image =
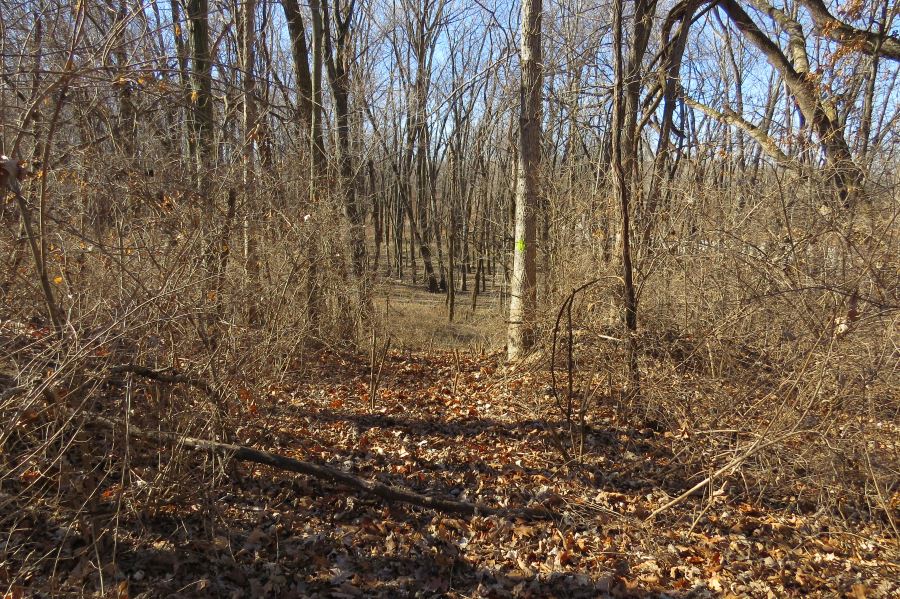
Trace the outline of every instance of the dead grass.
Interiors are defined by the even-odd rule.
[[[475,312],[471,308],[471,291],[457,294],[454,322],[448,320],[449,312],[445,294],[431,294],[421,286],[390,280],[382,283],[374,294],[380,336],[391,335],[394,340],[394,347],[410,350],[465,350],[479,355],[502,347],[505,342],[505,326],[499,291],[489,283],[487,292],[479,293]]]

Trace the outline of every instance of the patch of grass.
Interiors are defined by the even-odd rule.
[[[461,349],[477,352],[487,352],[501,347],[505,341],[505,321],[499,291],[491,288],[486,292],[480,292],[475,310],[471,310],[471,291],[457,294],[454,321],[450,322],[446,295],[430,293],[422,287],[393,281],[386,281],[375,294],[375,303],[378,316],[379,336],[392,335],[395,348],[412,350],[425,349]]]

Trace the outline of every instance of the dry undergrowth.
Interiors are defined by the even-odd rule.
[[[560,321],[554,380],[549,371],[553,318],[544,319],[535,357],[515,370],[505,370],[496,352],[504,335],[499,284],[480,296],[473,315],[467,296],[458,295],[456,321],[449,325],[444,298],[389,282],[374,291],[377,336],[395,338],[374,408],[370,410],[367,342],[329,334],[335,322],[357,321],[342,284],[339,260],[321,272],[325,311],[315,327],[307,317],[303,283],[304,255],[279,248],[301,247],[308,232],[292,226],[269,229],[259,290],[242,287],[240,264],[228,271],[225,297],[209,298],[195,288],[203,268],[184,258],[199,253],[197,240],[179,238],[171,245],[148,237],[151,227],[120,230],[98,245],[75,230],[50,250],[61,275],[56,287],[79,316],[59,342],[41,319],[39,290],[30,284],[21,245],[10,245],[0,337],[0,406],[2,454],[0,481],[0,590],[16,594],[152,596],[355,596],[422,592],[450,596],[590,596],[610,594],[887,596],[897,592],[898,449],[896,230],[889,215],[850,227],[797,210],[806,231],[785,246],[780,232],[742,230],[746,239],[699,222],[688,240],[656,248],[654,269],[642,288],[641,395],[631,395],[618,327],[608,314],[617,292],[613,268],[576,243],[559,243],[558,267],[547,279],[548,312],[554,315],[575,284],[600,277],[572,303],[572,389],[568,384],[568,319]],[[372,500],[305,477],[231,463],[183,448],[127,439],[129,425],[254,446],[429,493],[505,507],[545,504],[562,514],[552,523],[479,516],[466,520]],[[112,368],[125,362],[188,376],[169,384]],[[216,300],[225,306],[212,343],[202,315]],[[103,414],[122,423],[115,433],[91,423],[91,414]],[[239,325],[254,300],[264,326]]]
[[[397,340],[397,347],[415,350],[444,349],[472,350],[478,352],[486,352],[498,347],[504,342],[503,313],[500,304],[500,280],[503,276],[499,274],[495,277],[487,276],[487,291],[479,291],[473,312],[472,307],[472,282],[466,292],[457,292],[454,320],[449,322],[446,294],[429,293],[419,285],[404,284],[389,280],[377,288],[374,293],[377,309],[378,329],[380,336],[391,335]]]
[[[546,505],[561,514],[549,523],[481,516],[466,519],[373,500],[312,479],[256,466],[225,464],[206,454],[134,440],[83,419],[67,420],[77,396],[72,390],[53,405],[41,400],[31,403],[4,444],[3,519],[9,533],[4,546],[4,571],[10,588],[61,595],[112,594],[135,596],[385,596],[417,592],[445,596],[630,596],[667,592],[671,595],[833,595],[836,591],[886,597],[896,591],[895,541],[885,523],[848,500],[846,517],[780,495],[786,487],[743,487],[741,476],[724,477],[650,523],[645,518],[692,483],[693,467],[728,452],[721,442],[698,442],[704,432],[669,429],[659,421],[637,419],[637,408],[602,391],[589,412],[580,463],[563,463],[553,437],[566,424],[549,409],[536,416],[530,411],[549,383],[546,368],[506,375],[496,354],[397,351],[388,356],[384,384],[371,411],[366,396],[369,365],[359,353],[310,353],[304,374],[249,390],[232,380],[219,425],[213,425],[209,395],[189,384],[161,385],[133,376],[107,380],[80,413],[104,413],[124,423],[210,437],[224,429],[236,442],[307,460],[327,462],[360,476],[408,486],[422,492],[503,507]],[[91,357],[92,372],[104,372],[107,358]],[[669,360],[648,359],[644,366],[662,368]]]
[[[309,352],[275,382],[256,382],[236,374],[218,382],[221,398],[187,384],[167,385],[128,375],[105,377],[117,357],[87,343],[80,354],[64,358],[43,328],[4,323],[4,356],[18,364],[57,363],[54,372],[83,372],[79,387],[47,373],[25,392],[4,398],[5,429],[3,495],[4,571],[9,588],[60,594],[295,596],[390,595],[417,590],[448,596],[591,596],[606,592],[623,596],[666,591],[671,595],[782,595],[852,593],[886,597],[896,591],[896,542],[890,520],[897,517],[896,479],[891,479],[897,433],[886,395],[872,424],[832,409],[825,427],[818,407],[797,411],[809,388],[825,388],[822,370],[797,371],[757,353],[764,348],[718,339],[711,349],[682,333],[645,334],[641,401],[624,396],[618,346],[582,321],[576,310],[575,394],[592,393],[576,463],[564,463],[557,444],[568,429],[550,394],[546,356],[514,374],[505,374],[495,353],[396,350],[390,354],[374,413],[367,408],[368,362],[358,353]],[[371,500],[301,476],[221,462],[204,454],[132,440],[91,424],[84,416],[97,411],[126,422],[205,437],[226,436],[233,441],[309,460],[329,462],[351,472],[432,493],[501,506],[550,505],[564,516],[549,524],[481,517],[465,520]],[[646,525],[650,514],[764,435],[776,441]],[[866,467],[854,470],[845,460],[862,450]],[[34,391],[52,388],[55,402]],[[784,436],[801,419],[797,435]],[[784,406],[780,414],[761,403]],[[556,363],[563,381],[565,360]]]

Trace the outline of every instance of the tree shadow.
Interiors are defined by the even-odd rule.
[[[629,565],[625,559],[612,560],[605,571],[590,574],[560,571],[537,574],[537,564],[529,572],[510,564],[496,564],[489,558],[480,563],[465,556],[458,542],[442,539],[427,532],[431,514],[391,506],[391,521],[406,532],[404,539],[372,523],[373,506],[360,501],[334,525],[339,534],[285,532],[280,540],[271,531],[277,527],[275,523],[234,522],[232,528],[219,530],[218,542],[187,542],[180,540],[161,549],[144,543],[121,546],[117,566],[129,582],[130,596],[143,598],[228,596],[235,597],[635,597],[685,596],[675,590],[665,593],[628,582]],[[179,525],[190,528],[199,524],[188,519]],[[149,532],[156,531],[160,523],[149,522]],[[171,531],[171,521],[158,532]],[[342,535],[341,526],[352,532]]]
[[[482,538],[472,552],[470,534],[442,535],[437,528],[444,517],[431,511],[346,494],[329,483],[297,475],[271,474],[264,467],[240,478],[190,490],[181,499],[152,514],[129,510],[92,517],[96,527],[92,536],[74,527],[67,540],[73,547],[88,548],[79,558],[56,560],[51,581],[48,563],[31,573],[27,590],[35,595],[78,596],[101,593],[101,568],[105,593],[127,583],[129,597],[444,597],[656,597],[662,593],[634,581],[626,555],[604,561],[602,569],[558,565],[548,568],[549,553],[520,546],[513,537],[500,542]],[[48,511],[41,516],[49,529],[69,527],[59,515]],[[156,464],[152,454],[133,455],[132,468],[151,468]],[[488,418],[474,428],[507,425]],[[12,572],[32,567],[25,563],[10,563]],[[519,552],[519,558],[498,554],[502,550]],[[96,544],[97,530],[108,541]],[[461,462],[455,466],[461,471],[468,465]],[[400,463],[399,458],[389,456],[391,463]],[[65,520],[78,522],[71,513]],[[550,527],[539,534],[552,535]]]
[[[559,419],[527,419],[511,421],[482,417],[469,417],[447,422],[416,417],[331,410],[326,408],[318,410],[291,408],[292,416],[304,419],[313,426],[318,422],[331,423],[342,422],[351,423],[359,435],[377,430],[381,432],[401,432],[415,440],[434,435],[454,441],[468,441],[477,446],[495,437],[508,441],[523,441],[536,437],[548,447],[554,446],[553,433],[565,430],[565,424]],[[687,488],[686,475],[673,469],[662,469],[650,458],[671,457],[667,450],[653,443],[651,436],[630,428],[625,435],[588,424],[584,430],[585,441],[583,450],[594,458],[601,456],[614,463],[621,461],[622,456],[632,456],[632,467],[625,472],[610,471],[598,465],[581,464],[576,473],[588,478],[592,486],[627,491],[661,488],[671,492],[680,492]],[[482,462],[472,462],[462,456],[451,456],[438,463],[416,456],[417,465],[434,472],[444,471],[467,472],[474,470],[487,475],[496,475],[502,471]],[[392,458],[389,454],[374,455],[364,450],[341,450],[334,447],[335,459],[362,458],[379,465],[388,464]],[[525,475],[549,475],[552,469],[515,466]]]

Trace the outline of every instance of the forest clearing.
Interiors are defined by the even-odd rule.
[[[144,0],[0,0],[0,597],[232,597],[800,597],[893,598],[900,594],[900,11],[895,0]]]

